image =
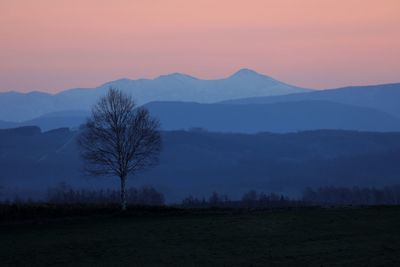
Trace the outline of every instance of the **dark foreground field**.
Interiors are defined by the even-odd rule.
[[[332,209],[312,208],[281,209],[265,211],[241,211],[217,210],[187,211],[171,210],[142,212],[141,215],[134,212],[127,215],[92,215],[86,218],[78,217],[22,222],[2,222],[0,229],[0,266],[43,266],[47,265],[64,266],[336,266],[400,266],[400,207],[370,207],[368,208],[338,208]]]

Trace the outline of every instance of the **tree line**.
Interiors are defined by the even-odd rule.
[[[48,202],[58,204],[80,204],[84,203],[95,204],[120,203],[120,191],[109,189],[101,189],[97,190],[89,189],[82,189],[76,190],[64,184],[62,184],[57,187],[49,189],[47,198]],[[161,206],[165,204],[165,200],[164,195],[152,187],[147,187],[137,188],[131,187],[126,189],[126,202],[131,205]]]
[[[280,194],[259,192],[252,190],[245,192],[240,199],[232,199],[227,195],[214,192],[208,197],[202,197],[188,196],[178,203],[170,205],[185,208],[210,208],[214,207],[223,208],[252,208],[275,207],[288,207],[318,205],[400,205],[400,185],[387,186],[380,189],[363,187],[336,187],[332,186],[316,188],[306,188],[301,197],[293,198]],[[116,204],[120,202],[120,191],[112,189],[74,189],[65,183],[61,183],[55,187],[49,189],[46,198],[41,200],[25,199],[17,197],[12,199],[0,198],[0,202],[5,203],[17,203],[42,202],[58,204]],[[126,189],[126,200],[128,205],[162,206],[166,205],[164,195],[153,187],[147,186],[140,188],[130,187]]]
[[[255,190],[250,190],[242,195],[241,199],[235,200],[230,199],[227,195],[221,194],[214,192],[207,198],[198,198],[191,196],[189,196],[182,200],[181,204],[178,206],[185,208],[254,208],[277,207],[283,207],[300,206],[304,204],[301,200],[290,199],[289,197],[280,194],[272,193],[268,194],[256,192]]]
[[[216,192],[212,193],[209,198],[198,198],[190,196],[182,200],[181,207],[188,208],[208,208],[213,207],[228,208],[232,207],[237,208],[254,208],[277,207],[316,206],[333,205],[400,205],[400,185],[387,186],[380,189],[363,187],[365,188],[355,187],[350,188],[344,187],[333,187],[335,186],[321,187],[316,189],[310,188],[305,189],[301,197],[297,198],[291,198],[282,194],[270,193],[268,194],[252,190],[245,192],[239,200],[231,200],[227,195],[219,194]]]
[[[400,185],[395,185],[393,186],[387,186],[381,189],[373,188],[365,188],[355,187],[351,188],[341,187],[321,187],[317,189],[307,188],[303,193],[303,201],[307,203],[322,204],[347,205],[400,205]]]

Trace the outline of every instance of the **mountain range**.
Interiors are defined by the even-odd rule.
[[[175,73],[168,75],[163,75],[153,79],[140,79],[134,80],[126,79],[122,79],[106,83],[95,88],[79,88],[66,90],[56,94],[52,94],[40,92],[23,93],[11,92],[0,93],[0,120],[7,121],[16,121],[20,122],[33,119],[51,112],[70,110],[89,110],[98,97],[104,95],[106,91],[111,87],[115,87],[128,93],[133,96],[135,100],[139,105],[154,101],[191,101],[201,103],[209,103],[239,98],[259,96],[268,96],[304,92],[310,90],[286,84],[269,77],[248,69],[241,69],[227,78],[212,80],[202,80],[185,74]]]
[[[118,180],[105,178],[101,179],[82,176],[82,161],[79,157],[75,139],[78,132],[77,128],[84,122],[94,102],[111,87],[116,87],[132,95],[139,105],[144,105],[153,116],[161,119],[163,147],[159,166],[138,175],[131,183],[135,186],[151,185],[164,193],[169,201],[177,201],[190,194],[201,197],[214,191],[236,197],[251,189],[297,195],[306,187],[329,186],[381,186],[397,184],[400,173],[398,161],[400,152],[400,84],[391,84],[348,87],[317,91],[289,85],[247,69],[243,69],[228,77],[217,80],[202,80],[183,74],[171,74],[152,79],[129,80],[125,79],[110,82],[95,88],[67,90],[54,95],[38,92],[24,94],[14,92],[0,93],[0,128],[9,128],[0,130],[0,183],[11,196],[13,192],[26,197],[44,195],[46,190],[60,182],[66,182],[75,187],[99,188],[118,186]]]
[[[226,78],[215,80],[201,80],[188,75],[175,73],[152,79],[141,79],[135,80],[123,79],[107,83],[93,89],[70,89],[54,95],[36,92],[26,94],[18,93],[0,93],[0,128],[5,128],[36,125],[45,131],[62,127],[76,128],[85,121],[91,107],[100,96],[104,95],[108,88],[116,87],[132,95],[139,105],[145,105],[155,117],[160,119],[163,130],[175,130],[195,128],[219,132],[255,133],[260,132],[291,132],[324,129],[336,129],[366,131],[400,131],[400,84],[390,84],[348,87],[316,91],[288,85],[248,69],[243,69]]]
[[[392,84],[373,85],[363,86],[356,86],[325,90],[315,91],[307,93],[301,93],[290,95],[263,97],[255,97],[222,101],[226,104],[265,104],[285,102],[310,100],[323,101],[328,101],[362,107],[367,107],[383,111],[396,116],[400,117],[400,83],[396,83]]]

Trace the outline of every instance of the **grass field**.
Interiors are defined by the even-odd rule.
[[[115,215],[108,215],[54,219],[41,221],[3,223],[0,227],[0,266],[7,266],[207,266],[400,266],[400,207],[370,207],[368,208],[337,208],[331,209],[313,208],[280,209],[269,211],[235,211],[223,210],[147,212],[140,215],[134,213],[125,216]]]

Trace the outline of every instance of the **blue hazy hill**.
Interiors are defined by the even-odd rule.
[[[155,102],[147,104],[146,107],[150,110],[151,114],[160,119],[163,129],[168,130],[173,130],[195,128],[203,128],[207,130],[221,132],[240,132],[244,133],[269,132],[291,132],[308,130],[327,129],[336,129],[370,131],[400,131],[400,118],[393,116],[381,111],[369,108],[359,107],[326,101],[294,101],[281,103],[263,104],[230,105],[218,104],[207,104],[172,102]]]
[[[160,119],[163,130],[174,130],[196,128],[204,128],[205,130],[225,132],[252,133],[267,131],[272,132],[291,132],[307,130],[328,129],[336,129],[370,131],[400,131],[400,118],[375,109],[354,106],[326,101],[294,101],[282,103],[233,105],[219,104],[205,104],[182,102],[153,102],[145,105],[150,111],[152,115]],[[0,124],[0,128],[6,128],[16,126],[36,125],[44,130],[48,130],[62,127],[77,128],[84,122],[89,113],[88,111],[65,111],[46,114],[37,118],[17,124],[8,123]]]
[[[356,106],[373,108],[379,110],[384,111],[390,114],[400,117],[400,83],[393,84],[372,85],[366,86],[357,86],[326,90],[314,91],[307,93],[302,93],[282,96],[260,97],[255,97],[225,101],[222,103],[229,104],[262,104],[284,102],[294,101],[317,100],[329,101]]]
[[[254,189],[267,192],[275,191],[294,195],[299,194],[306,187],[335,185],[336,186],[358,186],[363,187],[399,184],[400,171],[398,160],[400,156],[400,133],[378,133],[324,130],[285,134],[273,134],[269,133],[251,134],[216,133],[196,131],[183,131],[163,132],[164,147],[161,156],[160,163],[157,167],[141,173],[128,183],[134,186],[151,185],[165,193],[168,201],[178,200],[190,194],[201,196],[209,195],[213,190],[237,197],[247,190]],[[97,188],[102,187],[118,188],[118,178],[94,178],[82,176],[82,162],[78,155],[75,138],[77,132],[66,129],[58,129],[42,133],[38,127],[26,127],[17,129],[0,130],[0,169],[0,183],[6,190],[22,192],[24,196],[33,196],[39,194],[46,194],[48,188],[54,186],[60,182],[65,182],[75,187]]]

